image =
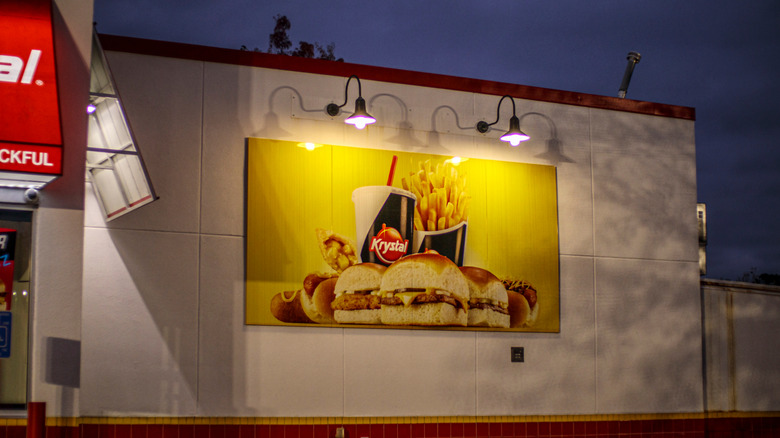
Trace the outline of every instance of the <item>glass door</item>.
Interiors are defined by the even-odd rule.
[[[0,410],[21,410],[26,409],[28,381],[28,345],[30,281],[31,257],[32,211],[0,210]]]

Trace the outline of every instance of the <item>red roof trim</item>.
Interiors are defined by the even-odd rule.
[[[693,108],[581,93],[460,77],[348,63],[212,47],[111,35],[100,35],[100,40],[104,50],[115,51],[202,61],[268,68],[308,73],[347,77],[354,74],[362,79],[483,94],[501,95],[510,95],[516,98],[660,116],[691,120],[695,120],[695,109]]]

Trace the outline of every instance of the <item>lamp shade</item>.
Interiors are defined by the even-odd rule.
[[[504,141],[509,142],[511,146],[518,146],[520,142],[526,141],[531,138],[526,134],[521,131],[520,128],[519,118],[514,115],[510,120],[510,128],[505,134],[500,137],[500,140]]]
[[[363,129],[366,125],[375,123],[376,119],[367,113],[365,100],[361,97],[357,97],[355,104],[355,110],[353,114],[345,120],[345,123],[354,125],[358,129]]]

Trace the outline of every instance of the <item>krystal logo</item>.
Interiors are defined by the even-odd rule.
[[[390,264],[406,254],[408,250],[408,240],[403,239],[400,233],[395,228],[387,227],[384,223],[380,232],[371,239],[370,246],[370,251],[375,253],[380,260],[386,264]]]
[[[0,82],[6,82],[26,84],[31,84],[37,68],[41,55],[41,50],[32,49],[27,60],[26,67],[22,58],[8,55],[0,55]],[[36,81],[37,84],[42,85],[42,82]]]

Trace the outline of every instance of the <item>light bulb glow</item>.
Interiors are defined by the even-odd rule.
[[[305,149],[308,151],[313,151],[318,148],[323,146],[322,144],[311,142],[301,142],[296,145],[299,147]]]
[[[530,138],[528,135],[516,133],[507,133],[499,139],[503,141],[509,142],[511,146],[518,146],[521,142],[529,140]]]
[[[465,158],[457,156],[456,156],[449,159],[445,160],[445,163],[449,163],[455,166],[457,166],[469,160],[469,158]]]
[[[358,129],[362,130],[369,124],[375,123],[377,120],[372,117],[368,117],[360,115],[356,115],[349,118],[345,120],[345,123],[354,125]]]
[[[87,114],[91,114],[95,112],[96,110],[96,106],[93,104],[89,104],[87,107]]]

